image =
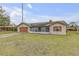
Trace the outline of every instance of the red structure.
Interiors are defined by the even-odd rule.
[[[21,27],[20,30],[20,32],[28,32],[28,28],[26,27]]]

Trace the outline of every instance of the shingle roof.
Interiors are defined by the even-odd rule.
[[[21,24],[25,24],[25,25],[29,26],[29,24],[25,23],[20,23],[17,27],[21,25]]]
[[[52,22],[44,22],[32,23],[22,23],[18,25],[18,26],[22,24],[23,24],[27,25],[31,27],[34,27],[41,26],[39,27],[43,26],[49,26],[51,23],[52,25],[58,23],[65,25],[66,25],[68,24],[64,21],[54,21]],[[47,25],[47,24],[48,24],[49,25]]]
[[[50,23],[48,22],[40,22],[38,23],[30,23],[29,25],[30,27],[35,26],[46,26],[46,25]]]
[[[46,25],[49,26],[51,24],[53,25],[53,24],[59,23],[64,25],[67,25],[67,23],[65,21],[54,21],[50,23],[50,22],[30,23],[29,26],[33,27],[32,26],[46,26]],[[48,25],[47,24],[48,24]]]
[[[66,25],[68,24],[64,21],[53,21],[52,24],[59,23],[65,25]]]

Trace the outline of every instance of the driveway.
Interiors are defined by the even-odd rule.
[[[19,33],[11,33],[9,34],[4,34],[0,35],[0,38],[4,38],[13,36],[21,34]]]

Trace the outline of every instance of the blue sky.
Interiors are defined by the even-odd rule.
[[[24,13],[24,20],[22,21],[30,23],[37,22],[45,22],[51,19],[52,21],[56,21],[63,20],[67,22],[71,22],[75,21],[75,22],[79,21],[79,4],[75,3],[76,4],[70,3],[71,4],[65,3],[56,3],[58,4],[54,3],[35,3],[37,4],[31,3],[33,4],[29,3],[25,3],[27,4],[23,4],[23,7],[24,11],[23,9]],[[22,13],[21,4],[19,3],[15,4],[15,3],[10,4],[12,3],[8,3],[6,4],[0,4],[3,8],[4,9],[5,9],[10,16],[11,18],[11,23],[13,23],[17,24],[21,23],[22,20],[21,19],[22,14],[21,11]]]

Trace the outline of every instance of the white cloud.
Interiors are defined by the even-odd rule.
[[[74,14],[68,17],[66,16],[63,17],[59,16],[61,17],[53,16],[46,16],[42,15],[44,16],[40,15],[37,15],[33,14],[30,12],[26,10],[23,10],[24,14],[24,21],[27,22],[43,22],[47,21],[51,19],[53,21],[64,20],[68,22],[74,21],[78,21],[79,19],[79,13]],[[15,7],[10,8],[8,7],[3,7],[8,13],[9,11],[10,18],[11,16],[11,21],[17,24],[21,22],[22,10],[21,8]],[[31,8],[32,8],[32,5],[31,4],[27,4],[28,7]],[[12,8],[13,8],[13,9],[12,10]],[[59,10],[58,9],[58,11],[59,11]],[[28,16],[29,16],[29,17],[28,18]]]
[[[54,21],[55,19],[55,21],[57,20],[61,20],[64,19],[62,20],[66,19],[63,17],[59,17],[47,16],[35,15],[26,10],[23,10],[24,14],[24,21],[27,22],[43,22],[47,21],[51,19]],[[21,8],[15,7],[10,8],[8,7],[3,8],[5,9],[9,12],[11,19],[11,21],[17,24],[21,22],[22,10]],[[31,4],[27,4],[28,7],[31,8],[32,8],[32,5]],[[28,18],[28,16],[29,16],[29,17]]]
[[[8,8],[10,7],[3,6],[3,10],[4,8],[8,13],[10,17],[11,21],[11,23],[19,24],[21,22],[22,18],[21,15],[22,17],[22,9],[18,7],[14,7]],[[23,13],[24,21],[28,21],[27,22],[31,20],[26,20],[29,18],[27,16],[31,14],[29,11],[25,10],[23,10]]]
[[[34,22],[38,22],[40,20],[36,19],[31,19],[32,24]]]
[[[27,4],[27,7],[32,8],[32,5],[31,4]]]
[[[20,8],[14,8],[14,11],[13,9],[11,13],[10,14],[11,19],[12,18],[16,16],[22,16],[22,13]]]
[[[41,19],[39,20],[45,21],[43,20],[47,21],[50,20],[54,21],[58,21],[67,20],[67,17],[63,17],[51,16],[39,16],[37,17]]]
[[[3,6],[3,10],[4,8],[8,13],[9,14],[11,23],[19,24],[21,21],[22,12],[21,8],[15,7],[10,8],[8,7]],[[24,12],[25,14],[25,11]]]

